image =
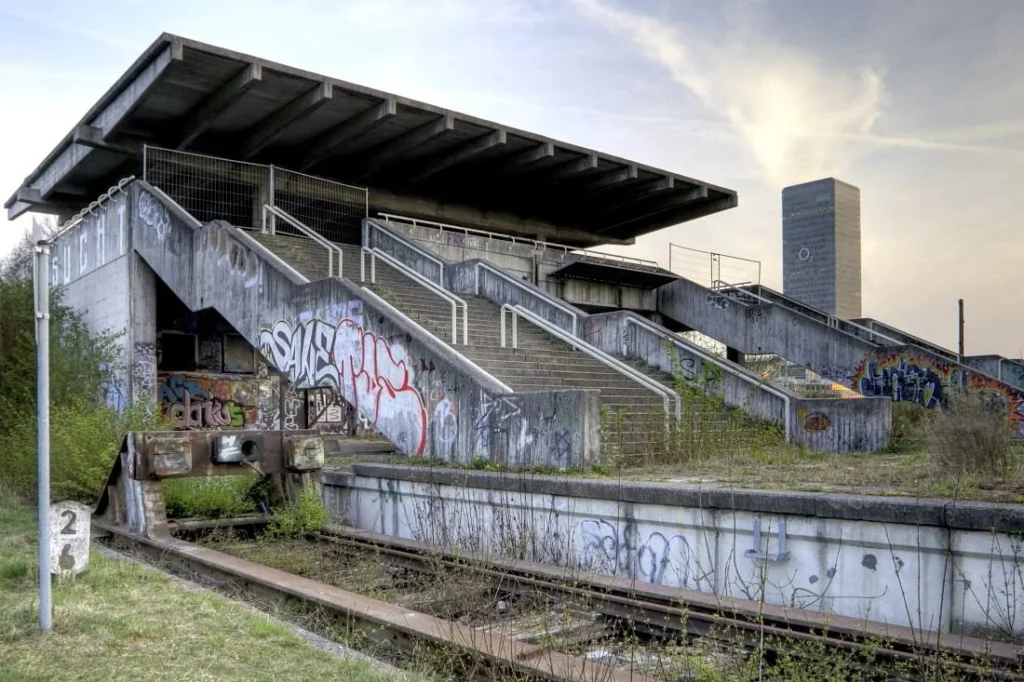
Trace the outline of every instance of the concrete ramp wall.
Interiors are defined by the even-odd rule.
[[[743,367],[724,359],[712,357],[672,332],[630,312],[613,312],[588,316],[586,320],[586,337],[589,342],[611,354],[638,360],[690,382],[708,381],[706,388],[722,398],[726,405],[743,410],[752,416],[779,425],[788,435],[789,440],[810,450],[842,454],[854,452],[878,452],[887,446],[891,428],[891,401],[884,398],[842,399],[805,399],[785,389],[767,384],[762,378]]]
[[[514,393],[376,296],[349,281],[335,278],[309,282],[250,236],[220,220],[201,225],[157,190],[139,181],[133,187],[133,248],[157,275],[192,310],[214,308],[298,388],[330,387],[356,407],[364,418],[406,455],[464,462],[476,457],[510,466],[552,465],[578,467],[600,457],[598,392],[583,389]]]
[[[959,392],[983,392],[1002,401],[1008,412],[1011,424],[1018,437],[1024,439],[1024,390],[913,345],[878,346],[783,306],[771,303],[748,304],[712,291],[689,280],[680,279],[658,289],[658,309],[659,313],[742,352],[750,354],[773,353],[868,396],[915,402],[927,408],[939,407],[950,396]]]

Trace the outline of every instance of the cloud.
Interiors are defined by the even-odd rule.
[[[616,8],[604,0],[572,0],[581,13],[610,30],[628,36],[647,58],[667,69],[675,81],[693,93],[703,105],[726,120],[742,140],[768,182],[776,186],[839,173],[850,161],[855,143],[869,136],[873,125],[881,113],[884,92],[882,72],[865,67],[851,71],[826,68],[801,51],[774,43],[770,37],[739,27],[711,42],[698,37],[696,26],[673,26],[656,18]]]

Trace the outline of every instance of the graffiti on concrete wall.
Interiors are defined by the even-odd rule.
[[[199,373],[173,373],[159,375],[158,397],[164,417],[178,429],[214,429],[218,428],[253,429],[260,428],[263,423],[260,413],[261,403],[261,388],[258,382],[250,377],[243,378]]]
[[[154,343],[147,343],[141,342],[134,345],[132,374],[133,382],[133,398],[136,403],[156,400],[156,376],[157,364],[156,347]]]
[[[967,392],[982,394],[985,398],[999,401],[1008,413],[1011,424],[1018,436],[1024,439],[1024,390],[1014,388],[985,375],[967,370],[954,363],[942,361],[933,355],[912,350],[892,349],[879,349],[859,366],[852,376],[853,388],[868,396],[889,396],[892,400],[914,402],[926,408],[944,407],[951,395]]]
[[[170,224],[170,219],[166,208],[162,202],[148,192],[140,192],[138,198],[138,216],[142,225],[153,231],[159,241],[163,241],[169,232]]]
[[[335,325],[320,319],[311,319],[293,324],[287,321],[279,321],[270,328],[261,330],[259,341],[259,350],[299,388],[331,387],[358,409],[363,416],[404,452],[422,456],[427,444],[428,413],[421,393],[415,386],[414,365],[402,344],[396,341],[391,342],[363,328],[360,320],[346,317]]]
[[[126,195],[118,193],[90,213],[85,214],[78,223],[59,236],[54,243],[50,274],[51,284],[55,286],[69,283],[101,267],[125,254],[125,207]]]
[[[689,543],[681,534],[669,535],[656,531],[642,538],[634,523],[621,524],[621,529],[604,520],[588,519],[580,522],[579,528],[582,542],[582,553],[579,564],[583,570],[644,580],[654,584],[667,584],[683,587],[700,587],[691,578],[693,558]]]
[[[261,280],[263,260],[254,252],[235,239],[231,233],[232,228],[224,224],[214,223],[209,225],[199,233],[199,247],[213,253],[216,265],[220,268],[226,270],[230,277],[238,278],[246,289],[257,285]]]

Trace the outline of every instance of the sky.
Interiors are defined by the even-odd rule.
[[[950,348],[957,344],[957,298],[965,298],[967,354],[1024,355],[1024,80],[1019,43],[1024,31],[1024,3],[1017,0],[830,0],[628,0],[294,0],[285,5],[254,0],[153,2],[0,0],[0,198],[5,199],[142,51],[165,31],[413,98],[652,165],[739,191],[739,208],[644,236],[625,252],[667,263],[668,243],[760,260],[762,283],[781,290],[781,187],[832,175],[861,188],[863,313]],[[12,248],[32,222],[27,217],[0,228],[0,256]]]

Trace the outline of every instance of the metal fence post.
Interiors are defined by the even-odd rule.
[[[269,172],[268,203],[272,206],[276,207],[275,196],[275,169],[273,165],[269,165]],[[269,230],[266,225],[264,230],[269,231],[270,235],[276,234],[276,215],[271,214],[269,218],[270,222]]]
[[[40,627],[43,632],[49,632],[52,628],[51,576],[50,567],[50,521],[49,516],[50,494],[49,431],[50,412],[49,407],[49,301],[50,245],[44,236],[41,224],[35,223],[34,228],[35,251],[36,255],[34,276],[37,367],[37,450],[38,488],[37,492],[38,538],[38,555]]]

